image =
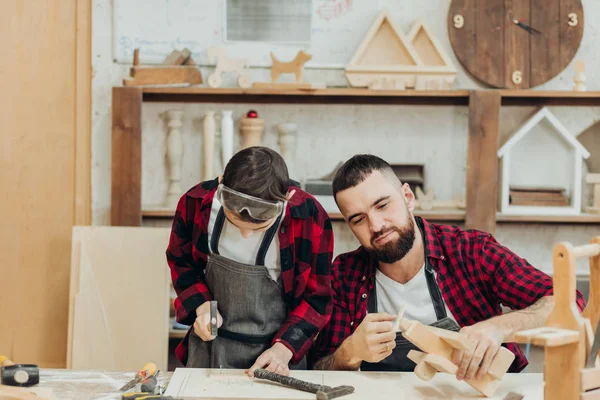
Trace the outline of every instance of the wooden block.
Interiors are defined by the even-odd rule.
[[[450,361],[454,351],[454,347],[449,343],[437,335],[435,331],[417,321],[407,321],[404,318],[400,326],[408,326],[405,330],[403,327],[403,336],[417,346],[421,350],[426,353],[442,357]],[[495,377],[488,373],[481,379],[476,379],[466,380],[467,383],[484,395],[489,396],[493,395],[500,383]],[[500,374],[498,366],[493,369],[496,375]],[[492,363],[499,362],[505,364],[503,359],[496,361],[497,356]],[[499,351],[510,351],[503,347]],[[514,354],[511,356],[514,358]]]
[[[191,55],[191,51],[186,48],[180,51],[178,50],[175,50],[164,60],[162,64],[165,65],[180,65],[184,64]]]
[[[437,372],[435,368],[424,360],[426,354],[418,351],[410,350],[407,356],[410,359],[416,364],[414,372],[419,378],[425,381],[430,381],[434,377]]]
[[[140,65],[139,54],[139,48],[135,48],[137,49],[134,49],[133,60],[133,66],[136,67]]]
[[[122,88],[114,87],[112,93],[112,161],[111,220],[111,226],[140,226],[142,218],[141,211],[141,175],[142,171],[141,154],[141,128],[142,92],[141,88],[129,87]]]
[[[574,330],[567,330],[556,328],[546,327],[542,327],[519,332],[514,335],[514,338],[517,343],[524,343],[522,344],[530,343],[538,346],[549,347],[555,347],[562,346],[566,344],[575,343],[579,341],[579,332]]]
[[[201,84],[203,81],[201,71],[197,67],[191,66],[173,66],[169,67],[132,67],[130,72],[131,78],[123,80],[123,86],[146,85],[179,84]]]
[[[494,234],[496,227],[496,220],[498,189],[498,162],[497,155],[500,102],[500,93],[492,91],[473,91],[469,98],[469,131],[467,165],[467,192],[466,203],[473,206],[466,208],[465,227],[469,229],[477,229]]]

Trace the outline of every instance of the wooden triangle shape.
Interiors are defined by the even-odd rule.
[[[361,67],[394,67],[419,66],[424,64],[405,36],[397,27],[391,18],[388,10],[384,9],[379,14],[370,28],[351,60],[347,67],[348,70],[361,69]]]
[[[412,26],[407,38],[415,51],[426,67],[439,67],[450,72],[457,72],[450,58],[426,24],[422,20],[418,20]]]

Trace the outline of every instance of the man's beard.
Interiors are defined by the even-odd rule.
[[[368,251],[375,256],[378,261],[389,264],[401,260],[413,247],[415,239],[415,228],[413,219],[409,217],[407,225],[401,229],[395,227],[386,229],[373,234],[371,240],[371,247]],[[399,239],[385,243],[382,246],[376,247],[374,240],[392,231],[398,232]]]

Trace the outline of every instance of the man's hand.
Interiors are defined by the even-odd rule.
[[[252,367],[245,372],[252,378],[256,369],[264,368],[269,371],[285,376],[289,375],[289,369],[288,364],[293,355],[293,354],[284,344],[277,342],[271,348],[263,352],[257,359]]]
[[[452,362],[459,366],[456,376],[458,380],[469,379],[480,379],[484,377],[488,370],[493,359],[499,350],[504,340],[505,332],[492,324],[485,322],[481,322],[474,325],[461,328],[460,333],[465,334],[475,345],[470,353],[468,352],[455,349],[453,355]]]
[[[215,336],[211,336],[210,331],[210,302],[206,301],[200,306],[196,309],[196,313],[197,317],[194,323],[194,331],[202,340],[207,341],[211,341],[215,339]],[[222,317],[217,310],[217,327],[221,327],[223,323]]]
[[[348,349],[353,364],[364,361],[376,363],[391,355],[393,350],[396,346],[396,332],[393,331],[393,322],[395,317],[386,313],[373,313],[366,316],[353,334],[347,339],[349,348]]]

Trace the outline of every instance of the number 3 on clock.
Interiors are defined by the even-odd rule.
[[[569,26],[574,27],[578,25],[578,18],[576,13],[572,13],[568,14],[568,20],[569,18],[568,24]]]

